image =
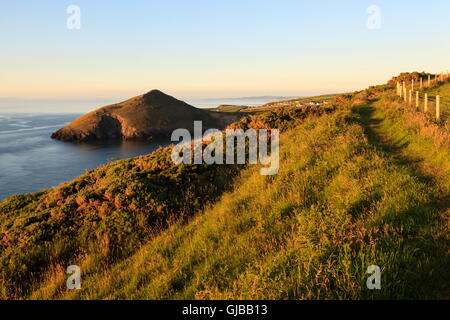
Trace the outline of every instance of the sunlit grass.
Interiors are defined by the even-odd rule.
[[[308,119],[281,138],[281,167],[278,175],[269,178],[259,175],[258,168],[252,167],[242,172],[233,189],[222,196],[220,200],[185,224],[180,222],[171,226],[141,248],[131,257],[105,270],[94,263],[93,273],[83,275],[83,290],[67,292],[58,277],[52,278],[32,294],[31,298],[137,299],[300,299],[443,298],[448,274],[447,262],[448,236],[448,208],[441,202],[448,187],[448,150],[444,142],[414,126],[414,121],[399,112],[396,105],[390,106],[395,100],[378,102],[375,114],[365,113],[370,101],[358,97],[353,106],[347,101],[336,114]],[[374,263],[382,268],[382,290],[369,291],[366,287],[366,268]],[[407,155],[422,163],[409,163]],[[381,118],[374,128],[369,121]],[[396,149],[401,142],[407,142],[407,147]],[[423,171],[433,175],[429,180]]]

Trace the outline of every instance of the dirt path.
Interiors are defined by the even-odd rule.
[[[400,140],[392,138],[387,132],[383,130],[382,123],[385,119],[383,114],[376,109],[371,102],[371,104],[359,107],[357,111],[361,117],[361,122],[370,143],[385,153],[389,157],[393,159],[397,164],[408,167],[411,173],[415,176],[419,177],[422,182],[434,185],[435,181],[434,182],[435,177],[424,168],[429,166],[425,159],[413,155],[408,152],[408,147],[411,142],[406,137]]]
[[[437,264],[431,269],[442,270],[440,276],[443,281],[447,281],[449,276],[448,270],[446,266],[448,262],[441,263],[448,258],[448,229],[444,229],[449,225],[450,217],[450,197],[445,186],[449,184],[445,175],[437,174],[442,168],[437,168],[424,157],[419,157],[416,152],[414,155],[409,148],[410,144],[415,144],[417,150],[417,141],[406,135],[399,137],[394,137],[386,130],[386,126],[383,126],[386,116],[383,111],[374,106],[375,100],[368,104],[360,106],[357,111],[361,118],[361,122],[370,143],[378,149],[385,153],[386,156],[400,166],[406,167],[410,174],[416,177],[425,184],[427,192],[430,194],[430,202],[426,203],[427,211],[436,213],[436,218],[435,223],[442,225],[442,234],[435,238],[437,244],[440,241],[441,245],[434,248],[428,253],[434,256],[442,265]],[[436,294],[438,299],[450,299],[450,289],[448,285]],[[447,253],[438,247],[446,249]],[[428,236],[435,237],[429,234],[428,234]],[[425,148],[422,152],[426,152]]]

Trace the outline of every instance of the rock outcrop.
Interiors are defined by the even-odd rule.
[[[240,119],[243,115],[236,113],[222,113],[199,109],[164,93],[158,90],[153,90],[143,95],[137,96],[123,102],[97,109],[76,119],[66,126],[53,133],[51,137],[58,140],[67,141],[85,141],[107,139],[151,139],[169,137],[175,129],[184,128],[193,132],[194,121],[201,120],[204,130],[211,128],[223,129],[228,125]]]

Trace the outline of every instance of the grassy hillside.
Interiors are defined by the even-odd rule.
[[[172,147],[167,147],[145,156],[113,162],[90,171],[74,180],[57,187],[33,194],[13,196],[0,202],[0,297],[7,298],[24,296],[41,281],[42,274],[51,274],[57,271],[61,272],[62,266],[72,264],[90,264],[94,267],[104,268],[133,253],[141,245],[176,221],[184,220],[201,211],[229,187],[234,177],[244,166],[232,165],[174,165],[170,157]],[[261,115],[249,117],[246,125],[256,123],[263,128],[270,128],[274,118],[287,119],[293,124],[301,121],[309,115],[321,115],[318,110],[307,108],[293,112],[280,111],[271,113],[271,117]],[[284,123],[280,123],[278,127],[283,130],[289,127]]]
[[[450,134],[446,128],[431,121],[402,102],[390,85],[371,88],[360,93],[338,96],[326,110],[319,107],[281,109],[244,118],[233,127],[282,127],[279,174],[272,176],[260,176],[258,166],[241,167],[215,166],[174,166],[167,162],[164,150],[148,156],[111,163],[58,188],[31,195],[12,197],[1,203],[0,210],[3,236],[1,244],[2,297],[45,299],[356,299],[391,298],[396,299],[429,298],[448,299],[450,274],[448,267],[450,200]],[[69,263],[80,265],[82,272],[82,290],[68,291],[65,286],[65,268]],[[366,268],[374,263],[382,268],[382,290],[366,289]],[[41,272],[31,281],[26,281],[35,270]],[[148,217],[162,216],[158,224]],[[22,291],[14,291],[18,284],[22,284]],[[213,185],[217,190],[210,194]]]
[[[41,273],[56,268],[60,265],[70,264],[89,258],[106,265],[132,253],[142,242],[166,227],[171,221],[192,215],[217,197],[228,185],[237,171],[236,166],[202,165],[185,165],[175,166],[170,159],[170,148],[164,148],[146,156],[114,162],[91,171],[72,181],[55,188],[32,194],[11,196],[0,203],[0,224],[1,230],[0,253],[0,297],[15,297],[23,295],[33,283],[39,281]]]

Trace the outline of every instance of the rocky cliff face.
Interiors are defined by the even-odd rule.
[[[149,139],[169,137],[176,128],[185,128],[192,132],[194,121],[198,120],[202,121],[203,129],[213,128],[222,129],[231,123],[240,120],[240,114],[220,113],[198,109],[182,101],[176,99],[158,90],[153,90],[143,95],[138,96],[117,104],[104,107],[91,112],[76,119],[66,126],[53,133],[51,137],[58,140],[67,141],[83,141],[107,139]]]

